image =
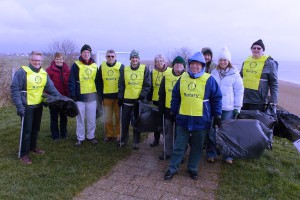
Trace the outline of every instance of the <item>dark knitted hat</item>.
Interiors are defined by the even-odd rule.
[[[139,56],[139,52],[137,50],[133,49],[130,54],[130,59],[133,58],[141,58]]]
[[[184,67],[186,67],[186,63],[184,59],[180,56],[178,56],[175,58],[174,59],[172,63],[172,66],[176,65],[174,64],[176,63],[180,63],[184,65]]]
[[[210,54],[212,58],[213,54],[212,49],[208,47],[203,47],[205,48],[202,48],[201,52],[203,55],[208,54]]]
[[[86,44],[84,45],[82,46],[84,47],[82,47],[80,52],[82,53],[83,51],[87,50],[91,52],[92,50],[90,46]]]
[[[265,51],[265,47],[262,40],[260,38],[259,40],[253,43],[251,47],[251,49],[254,45],[258,45],[262,47],[263,51]]]

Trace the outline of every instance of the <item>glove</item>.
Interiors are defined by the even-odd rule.
[[[22,116],[24,117],[25,115],[26,109],[23,105],[18,107],[17,108],[17,115]]]
[[[70,97],[75,103],[77,101],[76,96],[72,96]]]
[[[233,111],[235,119],[237,118],[237,117],[240,113],[238,109],[234,109],[234,111]]]
[[[123,104],[123,99],[118,99],[118,104],[120,108]]]
[[[176,114],[172,112],[170,112],[170,120],[171,122],[175,122],[176,120]]]
[[[221,127],[221,118],[217,117],[215,118],[214,118],[213,123],[213,127],[214,129],[217,125],[217,127]]]

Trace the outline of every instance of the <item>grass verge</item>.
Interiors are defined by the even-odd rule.
[[[235,162],[232,166],[226,165],[222,165],[221,175],[219,185],[217,192],[217,199],[226,199],[243,200],[247,199],[251,200],[254,199],[271,200],[296,199],[300,199],[300,155],[292,143],[285,139],[276,137],[275,136],[272,150],[266,150],[260,159],[250,160],[235,160]]]
[[[102,124],[98,118],[97,123],[96,136],[99,140],[98,145],[93,146],[88,142],[83,143],[79,148],[74,147],[74,143],[76,139],[75,129],[76,125],[76,119],[69,118],[68,125],[68,139],[54,142],[50,136],[50,131],[49,112],[48,108],[44,108],[41,128],[38,140],[38,146],[47,152],[44,156],[34,155],[30,155],[33,161],[32,165],[24,166],[17,158],[17,153],[19,145],[20,126],[21,126],[20,118],[15,113],[15,108],[11,106],[9,107],[0,108],[0,174],[1,179],[0,184],[0,199],[67,199],[71,199],[83,189],[96,181],[102,176],[108,173],[117,162],[130,154],[131,150],[130,145],[120,150],[115,143],[102,143],[103,135],[99,133],[102,129]]]

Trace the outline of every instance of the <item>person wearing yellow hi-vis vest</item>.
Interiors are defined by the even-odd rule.
[[[188,71],[181,76],[175,85],[172,92],[171,109],[170,113],[171,119],[176,120],[176,138],[173,151],[170,160],[168,169],[164,177],[165,180],[170,180],[177,172],[185,153],[186,146],[189,142],[191,148],[187,167],[190,177],[194,180],[198,180],[198,175],[199,163],[202,157],[203,146],[206,135],[209,131],[212,124],[212,118],[214,116],[213,127],[219,126],[221,125],[222,103],[222,95],[219,86],[213,77],[209,74],[205,72],[205,66],[206,62],[202,53],[197,52],[188,59]]]
[[[158,108],[160,113],[165,115],[164,116],[165,132],[165,137],[164,139],[165,143],[165,147],[163,151],[163,154],[159,156],[160,161],[161,160],[168,160],[171,156],[173,149],[173,143],[174,139],[173,134],[173,121],[171,121],[170,116],[171,100],[173,87],[174,87],[177,81],[185,72],[186,63],[184,59],[180,56],[178,56],[173,59],[172,64],[172,69],[167,72],[163,78],[160,85],[159,91],[159,95]]]
[[[103,61],[99,68],[96,77],[96,82],[97,92],[100,100],[103,104],[104,116],[104,130],[105,136],[104,141],[106,142],[115,141],[119,142],[120,132],[120,117],[117,94],[118,96],[118,83],[120,74],[120,70],[124,68],[124,65],[119,62],[117,62],[116,57],[117,56],[114,50],[111,49],[106,52],[106,61]],[[113,113],[115,118],[115,130],[113,124],[114,119],[113,118]]]
[[[159,95],[158,94],[159,88],[164,75],[168,72],[173,70],[167,66],[165,62],[165,58],[160,54],[157,54],[154,59],[154,64],[155,62],[154,68],[151,72],[151,89],[148,96],[149,101],[152,101],[154,105],[158,106]],[[161,132],[154,132],[154,140],[150,145],[150,147],[154,147],[158,145],[159,144],[160,136]]]
[[[93,144],[97,144],[98,142],[95,136],[96,122],[97,94],[95,82],[96,75],[98,68],[94,60],[91,56],[92,49],[89,45],[85,44],[81,49],[81,54],[79,60],[75,61],[71,68],[68,82],[69,94],[72,99],[76,102],[79,112],[76,118],[76,130],[77,140],[74,146],[80,146],[85,139],[85,138]],[[85,134],[85,119],[87,126],[87,134]]]
[[[43,107],[42,103],[43,99],[42,95],[45,91],[50,94],[54,96],[60,96],[60,94],[54,86],[53,82],[51,80],[44,69],[40,68],[43,60],[43,56],[42,52],[32,51],[29,60],[29,66],[23,66],[18,70],[16,72],[13,78],[11,86],[11,95],[13,102],[16,106],[17,110],[17,114],[21,116],[22,120],[22,128],[20,137],[20,146],[19,153],[20,161],[24,164],[31,164],[32,162],[29,156],[30,151],[36,154],[44,154],[45,152],[37,147],[37,141],[38,133],[40,129]]]
[[[278,76],[277,74],[278,70],[278,66],[276,62],[271,56],[264,55],[265,47],[262,40],[260,39],[252,44],[251,49],[252,55],[247,58],[244,62],[241,69],[240,73],[243,80],[245,90],[244,91],[243,105],[242,110],[259,110],[264,112],[268,103],[273,106],[274,112],[276,112],[276,105],[278,102]],[[268,100],[268,94],[270,94],[270,98]]]
[[[133,113],[135,120],[138,116],[139,109],[138,100],[145,101],[149,92],[151,87],[151,83],[150,72],[147,66],[140,64],[139,52],[133,49],[130,54],[130,66],[125,66],[123,70],[120,71],[118,97],[118,103],[121,108],[122,112],[121,117],[121,123],[122,127],[120,140],[119,145],[121,147],[125,146],[128,142],[129,138],[129,126],[131,119]],[[136,150],[139,148],[140,132],[133,127],[133,149]]]

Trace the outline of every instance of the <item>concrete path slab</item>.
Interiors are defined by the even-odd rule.
[[[217,189],[220,172],[221,161],[219,160],[212,164],[207,162],[203,159],[200,164],[199,173],[199,179],[196,181],[190,178],[186,171],[187,170],[186,163],[182,164],[177,174],[169,181],[164,181],[164,174],[168,167],[168,161],[161,161],[157,158],[162,154],[163,143],[162,138],[159,146],[154,147],[150,147],[150,144],[153,139],[153,134],[149,133],[147,138],[140,144],[140,150],[134,150],[131,155],[114,166],[110,173],[103,177],[92,185],[83,190],[74,200],[83,200],[81,199],[98,200],[102,199],[109,200],[136,200],[140,199],[163,200],[184,200],[215,199],[215,190]],[[186,154],[185,161],[188,158]]]

